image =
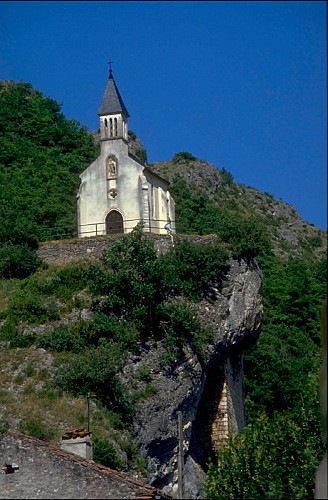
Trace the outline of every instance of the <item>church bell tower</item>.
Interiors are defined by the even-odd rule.
[[[101,141],[108,141],[120,139],[128,143],[128,128],[127,121],[129,114],[125,106],[117,87],[112,73],[111,62],[109,62],[110,66],[109,75],[103,99],[99,108],[98,113],[100,120],[100,137]]]

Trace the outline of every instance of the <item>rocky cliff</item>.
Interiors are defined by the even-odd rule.
[[[151,484],[176,497],[178,486],[178,411],[182,414],[182,431],[184,462],[183,485],[185,498],[199,498],[202,494],[202,483],[205,477],[206,461],[218,447],[222,445],[231,429],[241,430],[245,424],[242,351],[256,341],[260,330],[262,317],[261,274],[255,262],[231,261],[223,289],[219,291],[213,288],[211,301],[204,301],[193,305],[193,309],[203,324],[212,328],[214,335],[211,343],[207,346],[205,360],[201,362],[190,348],[185,347],[181,355],[169,369],[163,369],[161,361],[164,351],[160,343],[150,345],[138,356],[131,357],[125,367],[122,377],[127,385],[142,392],[151,385],[154,395],[137,402],[134,426],[142,453],[148,458]],[[136,373],[142,369],[147,375],[146,381],[137,381]]]

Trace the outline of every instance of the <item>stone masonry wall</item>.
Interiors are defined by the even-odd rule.
[[[219,362],[209,371],[204,388],[202,399],[197,415],[194,427],[194,434],[195,442],[193,446],[193,454],[197,449],[198,460],[203,463],[216,451],[227,443],[228,434],[232,429],[239,431],[243,429],[245,425],[244,396],[243,368],[242,357],[242,353],[236,353]]]
[[[211,425],[211,445],[212,451],[216,451],[226,444],[229,428],[228,405],[228,393],[227,384],[224,379],[221,395],[219,400],[213,401],[214,419]]]
[[[211,440],[212,444],[212,450],[217,450],[226,444],[229,432],[232,430],[240,431],[245,427],[246,423],[244,405],[244,385],[243,368],[242,353],[237,353],[230,356],[225,360],[223,369],[224,371],[223,381],[220,399],[216,402],[213,402],[214,407],[217,406],[216,412],[216,416],[212,424]]]
[[[38,252],[39,258],[44,262],[51,265],[61,265],[76,262],[95,259],[99,258],[102,252],[118,238],[123,236],[120,234],[115,235],[91,237],[87,238],[80,238],[69,240],[62,240],[50,241],[41,243]],[[177,239],[187,239],[196,243],[204,243],[212,241],[214,237],[208,236],[204,237],[198,236],[180,236],[158,235],[151,233],[144,233],[143,238],[153,240],[155,248],[158,254],[163,253],[171,248]]]

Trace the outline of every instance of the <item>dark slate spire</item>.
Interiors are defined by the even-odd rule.
[[[98,115],[120,114],[121,113],[128,117],[130,116],[125,106],[115,83],[112,72],[111,65],[113,63],[110,63],[110,67],[109,76],[106,87],[103,99],[98,111]]]

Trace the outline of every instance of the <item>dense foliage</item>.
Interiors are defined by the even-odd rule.
[[[95,462],[100,463],[106,467],[115,468],[119,468],[123,466],[123,461],[118,455],[113,444],[106,439],[100,438],[95,438],[93,442],[93,458]]]
[[[142,227],[138,226],[134,231],[118,240],[105,251],[99,264],[94,264],[91,270],[92,280],[91,289],[94,295],[102,297],[101,301],[95,303],[97,330],[105,332],[131,348],[131,341],[143,342],[149,339],[165,339],[167,346],[174,350],[188,340],[193,345],[198,355],[202,356],[204,346],[208,334],[201,329],[197,321],[189,310],[187,305],[179,306],[168,303],[169,297],[182,296],[192,300],[198,300],[204,296],[210,282],[220,285],[227,262],[227,252],[215,242],[202,246],[189,243],[185,241],[179,242],[166,254],[157,257],[153,242],[142,239]],[[204,337],[203,344],[200,340]]]
[[[259,411],[264,410],[272,415],[276,410],[280,411],[292,409],[298,401],[300,392],[306,383],[308,374],[318,368],[317,358],[320,351],[321,338],[320,333],[320,310],[325,297],[327,280],[326,259],[312,263],[293,258],[285,261],[272,257],[263,263],[264,283],[263,287],[265,312],[261,335],[253,351],[245,353],[246,382],[248,395],[247,400],[248,418]]]
[[[232,205],[227,202],[223,202],[218,205],[210,200],[205,194],[196,191],[187,186],[186,182],[177,175],[170,187],[170,191],[173,195],[177,204],[176,211],[176,226],[178,232],[204,235],[209,234],[218,234],[221,240],[228,244],[231,254],[235,257],[241,257],[245,256],[254,257],[263,254],[267,255],[271,253],[271,244],[269,235],[265,225],[256,218],[250,214],[243,214],[235,210]]]
[[[34,90],[30,84],[22,82],[0,81],[0,138],[1,142],[0,159],[0,246],[0,277],[24,277],[35,271],[39,263],[34,252],[38,241],[55,237],[55,233],[49,234],[48,228],[65,227],[65,237],[76,234],[76,195],[79,185],[79,175],[97,155],[97,150],[90,135],[85,128],[76,121],[66,119],[61,111],[61,105],[54,100],[43,95],[40,91]]]

